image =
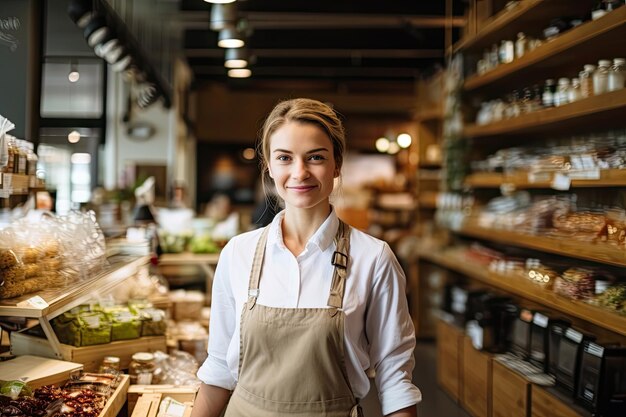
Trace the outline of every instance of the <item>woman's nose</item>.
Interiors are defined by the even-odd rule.
[[[305,161],[301,160],[296,160],[294,164],[293,163],[292,178],[300,180],[308,178],[309,173],[308,172]]]

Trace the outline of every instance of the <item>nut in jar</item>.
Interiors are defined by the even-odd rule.
[[[132,359],[129,365],[129,375],[131,384],[148,385],[152,384],[155,368],[156,370],[156,362],[153,354],[148,352],[138,352],[133,355],[131,359]]]

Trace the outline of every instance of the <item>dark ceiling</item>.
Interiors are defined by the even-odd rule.
[[[249,0],[236,2],[237,18],[243,20],[247,29],[247,48],[251,58],[252,77],[247,80],[228,80],[227,70],[224,66],[224,49],[217,47],[218,33],[209,28],[211,4],[201,0],[180,0],[179,18],[183,29],[183,52],[198,83],[209,81],[245,82],[249,87],[250,83],[280,80],[316,80],[326,82],[380,84],[399,82],[414,82],[417,78],[425,76],[444,63],[444,48],[459,39],[464,20],[465,2],[461,0],[306,0]]]

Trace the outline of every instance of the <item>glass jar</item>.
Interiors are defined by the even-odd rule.
[[[111,374],[116,375],[120,373],[120,358],[115,356],[105,356],[103,361],[99,368],[99,373],[106,374]]]
[[[500,44],[499,53],[499,62],[504,64],[505,63],[509,63],[513,61],[515,55],[514,51],[515,49],[513,41],[507,40],[502,40]]]
[[[593,74],[593,85],[594,95],[602,94],[608,91],[608,77],[611,64],[611,60],[600,60],[596,69]]]
[[[542,103],[543,107],[554,107],[555,81],[552,79],[547,79],[545,82],[544,88],[542,96]]]
[[[576,101],[580,99],[581,97],[581,88],[580,79],[578,78],[574,78],[571,80],[571,84],[568,95],[568,102],[571,103]]]
[[[528,40],[526,36],[522,31],[517,34],[517,38],[515,44],[515,57],[518,58],[522,57],[528,50]]]
[[[133,354],[132,359],[129,365],[130,384],[150,385],[152,383],[153,373],[156,368],[155,358],[153,354],[148,352],[140,352]]]
[[[568,78],[563,77],[558,80],[558,84],[556,92],[554,96],[554,106],[558,107],[563,105],[569,103],[569,99],[570,81]]]
[[[584,98],[590,97],[594,95],[593,84],[593,74],[596,70],[596,66],[591,64],[586,64],[588,65],[584,65],[583,70],[579,73],[579,77],[581,86],[581,97]]]
[[[615,91],[624,88],[626,72],[626,59],[622,58],[615,58],[608,74],[607,91]]]

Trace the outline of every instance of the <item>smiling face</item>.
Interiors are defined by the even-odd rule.
[[[322,129],[313,124],[290,121],[285,123],[270,136],[268,169],[270,177],[274,180],[278,194],[284,200],[286,208],[309,209],[318,209],[322,211],[329,209],[329,197],[333,190],[334,180],[339,174],[339,170],[336,164],[331,140]]]

